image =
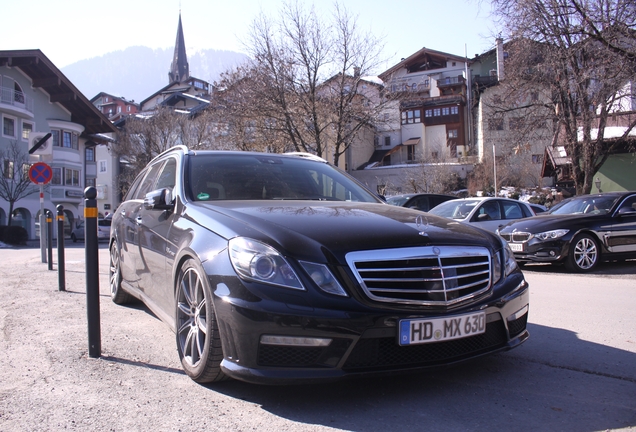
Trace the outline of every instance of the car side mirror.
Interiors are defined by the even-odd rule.
[[[489,215],[484,213],[477,216],[477,221],[481,222],[491,220],[490,216]]]
[[[618,210],[618,215],[622,217],[628,216],[627,217],[633,216],[631,217],[636,216],[636,209],[634,209],[629,207],[625,207]]]
[[[171,190],[166,188],[164,189],[160,189],[149,192],[145,195],[144,202],[144,208],[148,210],[171,210],[174,206],[174,204]]]

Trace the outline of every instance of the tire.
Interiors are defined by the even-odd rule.
[[[219,331],[212,302],[212,297],[208,282],[203,270],[194,259],[188,259],[181,268],[176,287],[176,339],[179,356],[184,370],[191,379],[199,383],[217,382],[228,378],[221,369],[220,364],[223,359],[223,353]]]
[[[122,288],[121,282],[122,278],[121,273],[121,269],[119,253],[115,242],[112,243],[110,250],[109,281],[110,292],[111,294],[111,299],[114,303],[122,305],[132,302],[134,298]]]
[[[571,242],[568,256],[565,264],[568,270],[579,273],[592,271],[597,265],[600,260],[600,251],[598,243],[590,234],[579,234]]]
[[[77,242],[77,238],[76,238],[75,234],[72,233],[71,236],[71,240],[72,238],[73,243],[76,243]]]

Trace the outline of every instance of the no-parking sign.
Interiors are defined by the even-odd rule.
[[[32,165],[29,170],[29,177],[32,182],[36,184],[41,185],[47,184],[51,181],[52,177],[52,168],[47,164],[43,162],[37,162]]]

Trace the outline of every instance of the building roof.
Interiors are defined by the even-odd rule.
[[[0,51],[0,66],[8,66],[18,69],[30,79],[33,87],[41,89],[47,93],[51,103],[58,103],[71,113],[71,121],[84,126],[86,134],[113,133],[118,131],[112,124],[68,79],[39,49],[33,50],[16,50]]]
[[[389,77],[400,69],[405,68],[409,69],[413,65],[418,64],[425,60],[428,62],[431,60],[438,61],[445,60],[468,62],[467,58],[465,57],[434,50],[423,47],[423,48],[408,57],[403,59],[398,63],[379,75],[379,78],[386,82]]]

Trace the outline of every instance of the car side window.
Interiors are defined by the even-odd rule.
[[[155,189],[174,188],[176,181],[176,161],[174,158],[170,158],[166,163],[163,168],[156,184]]]
[[[501,219],[501,217],[498,203],[494,201],[486,201],[481,207],[478,211],[478,215],[484,214],[488,215],[488,220],[497,220]]]
[[[516,203],[512,202],[503,202],[502,204],[504,211],[505,219],[519,219],[524,217],[524,215],[520,205]]]
[[[427,197],[418,197],[409,204],[409,208],[414,208],[420,210],[425,211],[429,210],[428,199]]]
[[[124,201],[127,201],[133,199],[137,190],[147,171],[143,170],[135,179],[133,182],[124,199]]]
[[[158,162],[152,166],[144,178],[135,194],[134,199],[141,199],[143,200],[146,194],[151,191],[159,172],[159,170],[162,166],[162,162]]]
[[[621,205],[619,209],[626,208],[634,210],[636,210],[636,194],[632,196],[627,198]]]

